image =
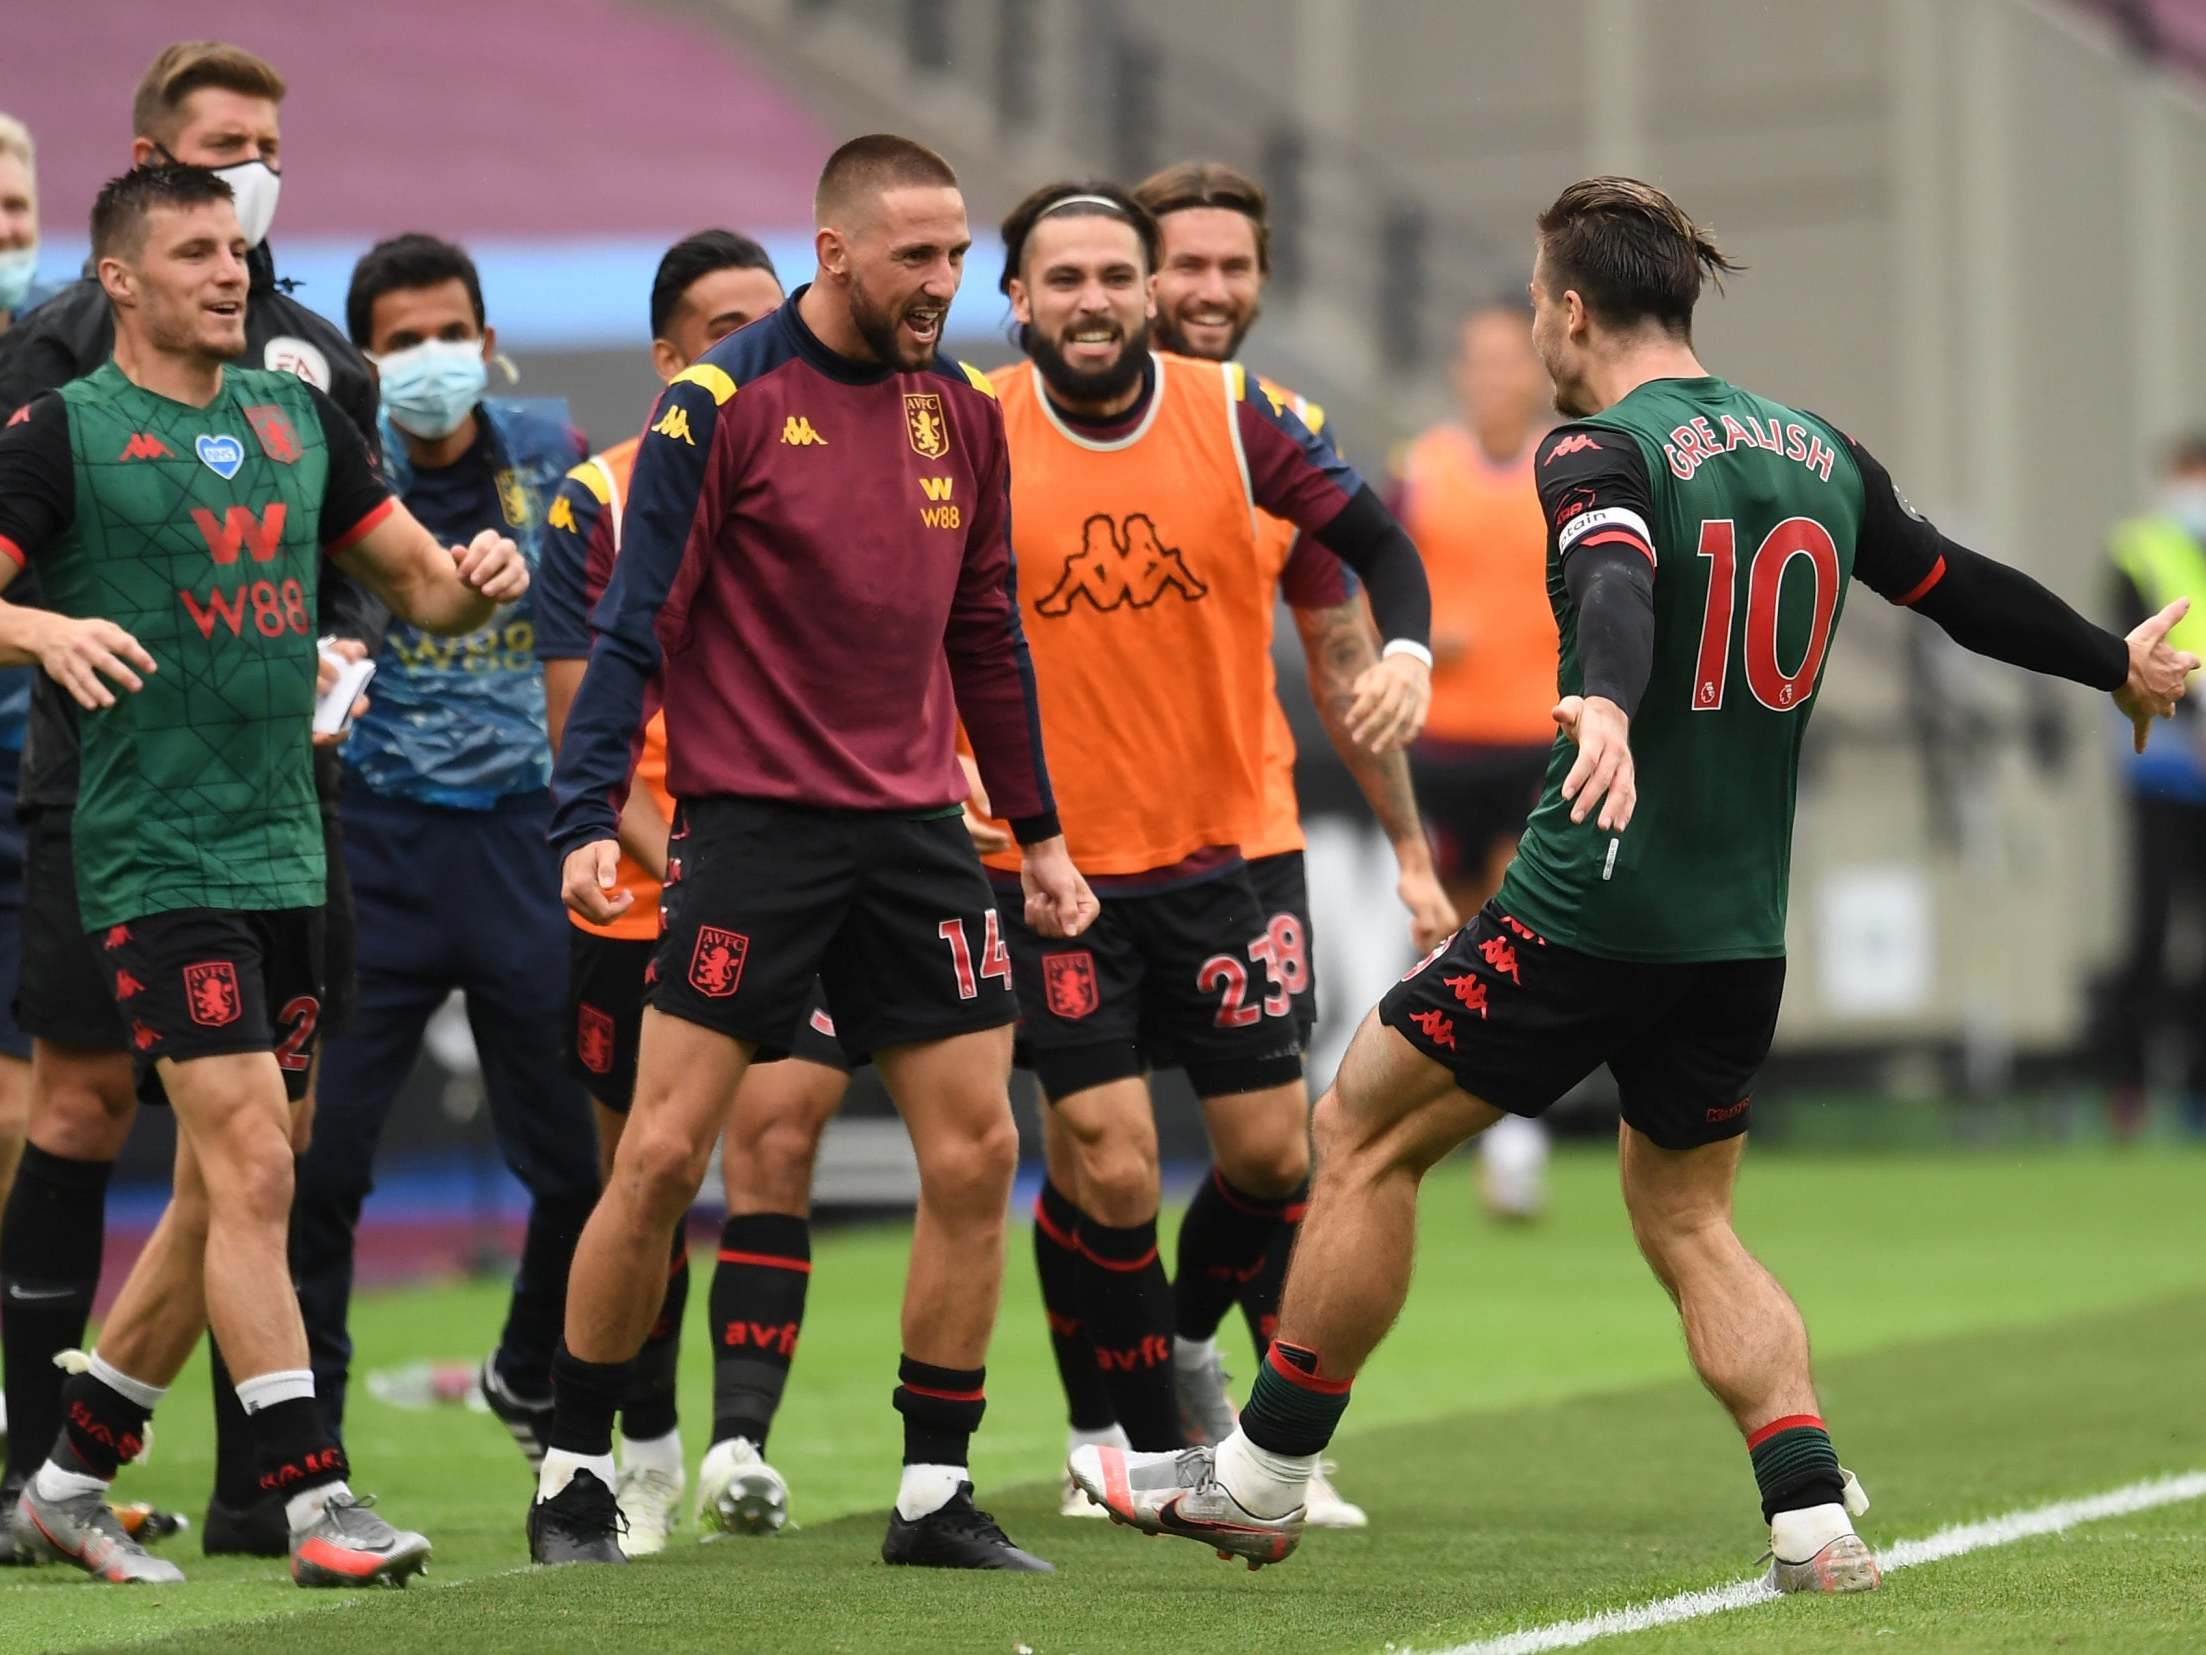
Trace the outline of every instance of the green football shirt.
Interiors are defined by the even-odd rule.
[[[1712,377],[1651,380],[1599,415],[1560,427],[1541,442],[1534,473],[1549,526],[1548,587],[1559,630],[1559,691],[1582,693],[1576,616],[1563,573],[1567,557],[1601,545],[1632,547],[1655,563],[1653,667],[1630,731],[1639,803],[1624,833],[1573,822],[1560,790],[1578,751],[1566,738],[1556,741],[1543,792],[1497,900],[1508,913],[1557,943],[1603,957],[1656,962],[1775,957],[1784,953],[1792,829],[1801,745],[1856,566],[1874,588],[1897,602],[1911,602],[1937,578],[1918,537],[1863,533],[1865,455],[1827,422]]]
[[[112,362],[23,408],[0,434],[0,551],[18,565],[35,559],[47,606],[69,616],[107,618],[133,635],[158,664],[142,690],[82,716],[83,764],[72,837],[82,921],[91,930],[185,907],[248,911],[320,906],[327,876],[310,753],[317,659],[314,619],[319,558],[365,535],[392,505],[355,428],[315,389],[291,374],[227,367],[214,402],[197,408],[139,388]]]

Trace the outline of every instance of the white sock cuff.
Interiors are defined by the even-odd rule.
[[[914,1521],[940,1508],[956,1495],[961,1484],[971,1480],[967,1467],[920,1463],[904,1465],[902,1471],[896,1507],[898,1514],[907,1522]]]
[[[293,1534],[304,1531],[320,1518],[327,1503],[338,1496],[352,1498],[350,1488],[343,1480],[318,1485],[287,1498],[285,1505],[287,1523]]]
[[[246,1413],[252,1415],[284,1402],[302,1398],[311,1399],[315,1394],[314,1378],[309,1369],[274,1371],[236,1382],[234,1390]]]
[[[562,1492],[578,1471],[589,1470],[609,1491],[616,1486],[617,1477],[612,1454],[586,1455],[551,1447],[546,1451],[539,1475],[538,1499],[546,1502]]]
[[[680,1479],[685,1473],[685,1458],[678,1428],[654,1439],[633,1439],[623,1434],[620,1439],[620,1464],[625,1469],[650,1468],[670,1473]]]
[[[166,1387],[152,1385],[125,1375],[105,1360],[96,1349],[89,1354],[86,1373],[149,1413],[157,1407],[166,1394]]]

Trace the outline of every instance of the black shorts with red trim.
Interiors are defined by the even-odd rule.
[[[1243,865],[1236,862],[1225,871],[1155,892],[1105,892],[1097,920],[1076,940],[1045,939],[1024,924],[1022,904],[1007,887],[998,891],[1021,1010],[1021,1061],[1031,1066],[1050,1100],[1159,1068],[1184,1067],[1197,1094],[1205,1098],[1288,1084],[1302,1076],[1301,1051],[1292,993],[1269,963],[1276,952],[1264,909]]]
[[[845,1052],[861,1053],[1011,1024],[1018,1016],[995,901],[958,814],[926,818],[819,809],[756,799],[717,797],[679,803],[672,831],[662,933],[654,954],[646,1000],[658,1010],[756,1045],[759,1058],[816,1053],[821,990]]]
[[[1304,852],[1298,850],[1250,860],[1246,866],[1263,913],[1270,946],[1266,967],[1273,982],[1290,995],[1301,1048],[1307,1053],[1318,1017],[1313,931]]]
[[[1605,1062],[1618,1086],[1624,1121],[1665,1149],[1692,1149],[1748,1131],[1753,1083],[1770,1049],[1785,980],[1783,957],[1658,964],[1590,956],[1549,942],[1489,904],[1472,923],[1419,964],[1380,1000],[1379,1017],[1423,1054],[1449,1069],[1463,1090],[1506,1112],[1536,1117]]]
[[[657,940],[611,937],[570,925],[569,996],[562,1041],[564,1067],[599,1104],[624,1116],[632,1106],[648,973],[658,945]],[[840,1043],[818,987],[785,1048],[762,1046],[754,1061],[772,1061],[783,1056],[799,1058],[849,1073],[852,1066]]]
[[[91,933],[107,989],[128,1030],[139,1098],[147,1104],[167,1103],[156,1064],[248,1052],[274,1053],[291,1102],[305,1097],[321,1032],[324,944],[321,908],[268,911],[176,910],[155,914]]]

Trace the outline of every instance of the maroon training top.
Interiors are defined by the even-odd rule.
[[[826,348],[797,315],[801,287],[776,311],[720,341],[663,392],[634,462],[615,569],[592,619],[597,635],[555,768],[552,841],[562,851],[611,837],[645,719],[647,690],[658,678],[667,718],[670,790],[678,799],[735,794],[830,808],[917,814],[957,807],[969,790],[955,755],[955,722],[963,716],[992,803],[1026,843],[1057,833],[1010,543],[1007,451],[1002,417],[984,375],[953,363],[905,373],[844,358]]]

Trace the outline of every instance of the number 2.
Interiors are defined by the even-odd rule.
[[[1795,709],[1811,694],[1830,638],[1841,581],[1838,552],[1829,531],[1812,518],[1792,516],[1771,530],[1754,554],[1749,571],[1748,609],[1745,628],[1745,666],[1750,691],[1761,705],[1779,713]],[[1703,521],[1697,555],[1710,560],[1708,591],[1692,694],[1694,711],[1712,711],[1724,703],[1736,593],[1736,530],[1732,519]],[[1779,597],[1785,573],[1796,556],[1808,559],[1813,576],[1813,614],[1806,648],[1796,669],[1788,674],[1779,663],[1777,634]]]
[[[312,1058],[305,1050],[318,1025],[320,1002],[313,996],[299,995],[287,1002],[278,1014],[278,1022],[290,1024],[289,1030],[275,1049],[275,1055],[283,1071],[298,1072],[307,1070]]]

